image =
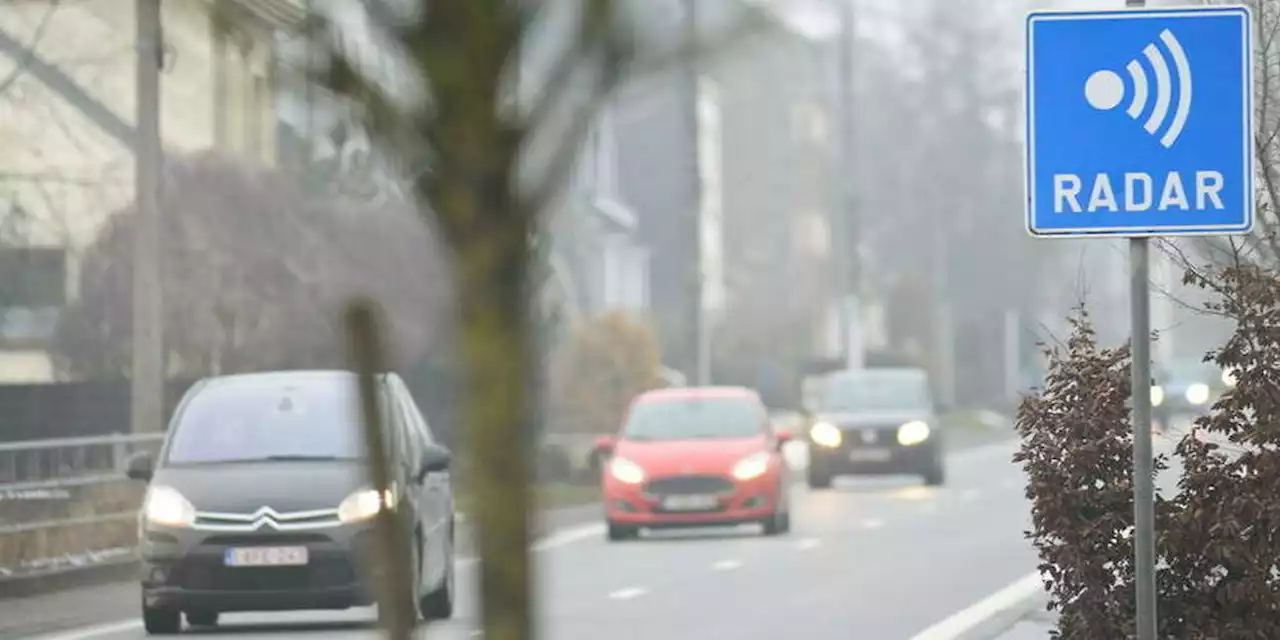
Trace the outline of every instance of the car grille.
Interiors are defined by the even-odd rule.
[[[897,446],[897,432],[900,425],[894,424],[892,425],[878,425],[840,426],[843,434],[842,448],[878,447]],[[867,434],[872,434],[869,438]]]
[[[646,485],[645,493],[656,496],[733,493],[735,485],[729,478],[713,475],[681,475],[653,479]]]
[[[356,581],[356,574],[350,562],[340,554],[316,554],[312,556],[308,565],[299,567],[225,567],[220,554],[192,555],[184,560],[177,569],[176,582],[185,589],[219,591],[261,591],[322,589],[348,586]]]

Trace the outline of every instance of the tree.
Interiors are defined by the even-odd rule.
[[[385,299],[401,355],[410,360],[428,351],[445,318],[448,275],[429,234],[408,209],[371,209],[311,198],[285,174],[210,154],[172,160],[165,173],[162,283],[166,317],[165,341],[170,372],[187,377],[275,368],[340,366],[343,362],[333,317],[345,297],[358,293]],[[82,259],[80,296],[63,314],[52,349],[58,369],[67,377],[128,374],[130,349],[132,242],[135,220],[132,206],[113,214],[101,234]]]
[[[556,351],[553,357],[551,380],[552,410],[558,425],[567,431],[598,434],[612,433],[620,426],[630,403],[637,394],[658,387],[661,361],[655,336],[650,328],[621,311],[614,311],[586,321],[575,327],[569,340]]]
[[[656,60],[636,58],[634,13],[621,0],[586,0],[550,3],[471,0],[464,2],[418,2],[407,12],[402,3],[363,2],[374,31],[381,36],[380,53],[402,72],[400,82],[389,82],[356,51],[340,47],[328,71],[327,84],[356,102],[372,136],[406,164],[427,156],[429,169],[414,178],[412,192],[454,256],[460,350],[465,383],[464,442],[470,454],[471,485],[475,498],[483,633],[492,640],[515,640],[533,635],[528,550],[531,517],[528,490],[531,462],[528,421],[536,414],[531,379],[538,359],[526,325],[531,299],[529,238],[537,231],[537,217],[557,198],[599,104],[622,76]]]

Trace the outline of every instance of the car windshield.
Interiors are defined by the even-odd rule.
[[[1191,361],[1172,363],[1167,369],[1167,384],[1190,384],[1198,382],[1207,383],[1215,382],[1221,375],[1220,371],[1211,363]]]
[[[827,381],[817,408],[821,412],[907,411],[929,411],[932,407],[932,400],[926,377],[922,374],[884,373],[861,372],[834,375]]]
[[[363,440],[359,429],[358,396],[354,385],[343,377],[300,381],[270,382],[247,380],[215,383],[197,393],[183,409],[170,445],[167,461],[171,465],[278,460],[314,460],[359,459],[363,451]]]
[[[640,402],[632,410],[624,428],[624,438],[636,441],[653,441],[707,439],[741,439],[763,435],[763,425],[766,418],[762,408],[750,399],[735,397],[731,398],[697,398]]]

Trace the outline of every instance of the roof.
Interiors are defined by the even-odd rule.
[[[356,375],[353,371],[335,370],[287,370],[285,371],[272,371],[225,375],[206,378],[204,383],[211,386],[218,386],[240,384],[279,384],[293,382],[317,382],[354,381]]]
[[[750,388],[738,386],[704,386],[702,387],[676,387],[654,390],[646,392],[637,397],[637,402],[658,401],[671,401],[712,398],[758,398],[757,392]]]

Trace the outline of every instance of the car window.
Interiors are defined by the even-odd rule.
[[[419,408],[414,399],[412,394],[402,382],[395,384],[404,400],[405,410],[410,418],[410,423],[416,427],[425,444],[432,444],[436,443],[436,439],[424,414]]]
[[[897,411],[927,411],[932,409],[933,402],[927,379],[924,375],[893,372],[876,372],[869,371],[833,375],[825,383],[817,409],[822,412]]]
[[[766,434],[767,416],[762,406],[754,399],[743,397],[719,397],[715,398],[688,398],[639,401],[631,409],[623,429],[625,439],[640,441],[686,440],[695,439],[731,439],[755,437]]]
[[[182,464],[255,461],[292,458],[359,459],[364,453],[358,395],[355,385],[346,377],[327,377],[292,381],[266,381],[249,378],[242,381],[224,381],[202,387],[185,403],[175,423],[166,458],[169,464]]]

